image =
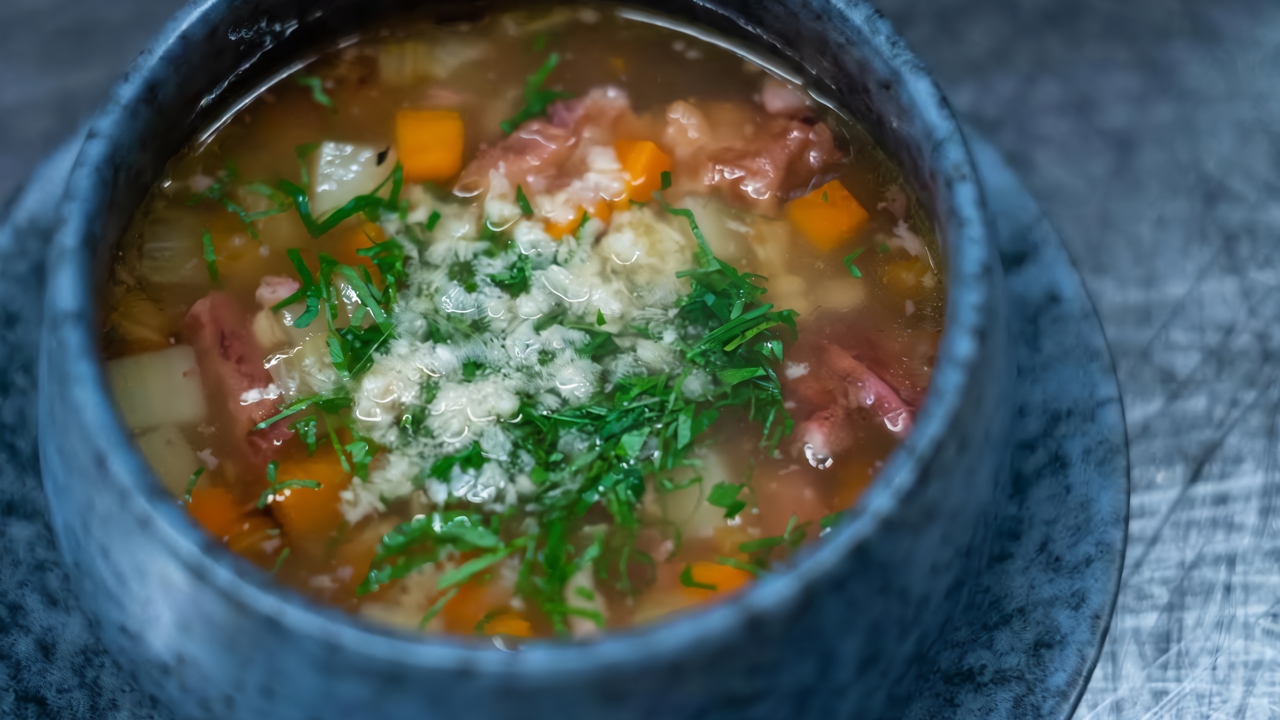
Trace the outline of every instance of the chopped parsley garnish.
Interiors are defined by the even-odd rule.
[[[219,278],[219,269],[217,263],[217,258],[210,231],[205,229],[202,236],[203,258],[205,261],[208,274],[211,282],[217,283]]]
[[[819,519],[819,526],[821,530],[827,530],[839,523],[843,519],[844,511],[839,511],[826,515]]]
[[[268,487],[261,494],[257,503],[259,509],[265,508],[272,500],[276,496],[288,490],[296,488],[319,489],[323,486],[318,482],[313,480],[293,479],[278,481],[277,478],[279,465],[278,461],[273,460],[267,464],[266,473]]]
[[[199,480],[204,473],[206,468],[202,466],[196,469],[190,476],[186,484],[184,496],[184,501],[189,505],[192,500],[192,494],[197,485]]]
[[[517,185],[516,190],[516,201],[522,212],[526,217],[530,217],[534,215],[534,210],[521,185]]]
[[[309,194],[306,188],[283,178],[276,184],[280,191],[291,200],[309,234],[314,238],[322,237],[346,220],[361,213],[372,216],[375,221],[379,211],[397,213],[401,211],[400,193],[403,187],[403,166],[398,162],[388,177],[369,193],[354,197],[341,207],[334,210],[322,219],[318,219],[311,213]],[[379,193],[390,184],[389,197],[383,198]]]
[[[889,243],[882,242],[878,247],[878,253],[883,254],[888,253],[890,249]]]
[[[236,215],[241,221],[252,238],[258,239],[259,235],[254,223],[259,220],[285,212],[291,207],[289,199],[274,195],[267,195],[276,205],[264,210],[251,212],[230,198],[227,193],[232,187],[238,176],[238,172],[234,163],[228,160],[224,172],[204,190],[195,194],[188,200],[188,204],[195,204],[205,200],[216,202],[229,212]],[[249,185],[237,186],[242,190],[262,195],[261,186],[255,182]]]
[[[331,98],[324,89],[324,82],[319,76],[297,75],[296,80],[299,85],[310,89],[313,101],[331,111],[335,110],[335,106]]]
[[[607,320],[604,315],[601,309],[597,309],[596,325],[602,327],[607,324]]]
[[[277,575],[279,571],[291,553],[291,548],[285,547],[277,559],[270,573],[273,576]]]
[[[427,611],[419,622],[419,628],[425,628],[459,592],[461,588],[455,587],[447,591],[437,599]]]
[[[433,210],[430,214],[425,224],[426,228],[429,232],[434,230],[442,217],[441,213],[437,210]]]
[[[509,135],[524,122],[544,115],[550,104],[558,100],[572,97],[572,95],[564,92],[547,90],[542,87],[561,60],[560,53],[552,53],[540,68],[526,79],[524,90],[525,105],[512,117],[500,123],[502,131]]]
[[[857,278],[863,277],[861,270],[854,264],[855,260],[864,252],[865,248],[858,248],[852,253],[844,257],[843,261],[849,272],[852,277]]]
[[[724,482],[720,482],[713,487],[706,500],[711,505],[725,510],[724,518],[729,519],[734,518],[747,506],[747,502],[737,499],[745,485]]]
[[[823,203],[828,203],[829,201],[829,196],[827,191],[823,191],[821,198]]]
[[[714,591],[718,590],[717,586],[713,584],[703,583],[695,580],[692,573],[692,565],[686,564],[680,574],[679,579],[682,586],[692,588]]]

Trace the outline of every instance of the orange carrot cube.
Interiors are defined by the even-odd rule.
[[[645,140],[637,141],[623,140],[615,143],[615,148],[620,162],[630,177],[629,199],[639,202],[648,202],[652,197],[653,193],[661,189],[661,177],[663,172],[669,172],[672,168],[671,158],[666,154],[653,142]]]
[[[465,130],[460,114],[453,111],[429,110],[401,110],[396,113],[395,126],[397,153],[403,167],[404,179],[411,182],[444,181],[456,176],[461,170],[464,147]]]
[[[800,230],[815,248],[822,252],[829,252],[853,237],[869,220],[869,214],[838,180],[833,180],[805,196],[788,203],[786,207],[787,216],[796,228]]]

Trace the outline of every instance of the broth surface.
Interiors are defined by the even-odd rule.
[[[610,4],[501,14],[467,25],[392,24],[329,52],[274,84],[173,160],[123,238],[104,299],[103,349],[120,413],[158,475],[198,522],[236,551],[306,596],[409,629],[490,636],[502,647],[540,636],[590,637],[726,598],[824,532],[855,502],[910,426],[928,385],[944,316],[942,270],[931,226],[894,166],[857,127],[795,84],[732,51]]]

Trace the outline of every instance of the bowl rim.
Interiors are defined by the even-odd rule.
[[[40,385],[46,384],[51,362],[78,386],[68,397],[87,425],[104,431],[80,439],[107,460],[106,474],[126,489],[132,511],[147,517],[181,563],[200,580],[230,600],[269,617],[295,633],[358,657],[419,670],[479,670],[517,682],[558,681],[683,655],[748,630],[752,618],[775,613],[798,602],[806,589],[875,534],[919,483],[922,472],[951,426],[960,420],[961,404],[976,376],[981,339],[990,321],[988,307],[998,295],[990,276],[995,259],[981,191],[967,142],[938,86],[884,18],[867,0],[817,0],[861,38],[864,55],[877,60],[885,81],[893,83],[904,110],[924,130],[922,159],[951,200],[949,217],[936,212],[939,235],[947,238],[947,312],[931,383],[911,434],[895,448],[855,507],[856,511],[778,571],[767,573],[745,591],[724,602],[639,627],[606,632],[592,642],[533,641],[516,653],[494,652],[492,645],[447,635],[423,635],[375,625],[343,611],[317,603],[280,584],[221,546],[215,545],[160,485],[120,420],[108,389],[97,339],[97,275],[93,269],[111,193],[109,185],[112,150],[139,107],[146,107],[144,94],[151,79],[173,69],[171,53],[183,53],[184,40],[234,0],[197,0],[178,11],[115,87],[106,106],[93,119],[68,181],[61,226],[53,241],[42,345],[56,337],[64,353],[41,362]],[[689,0],[690,5],[706,7],[704,0]],[[769,33],[745,26],[768,39]]]

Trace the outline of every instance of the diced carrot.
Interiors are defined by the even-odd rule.
[[[342,466],[336,454],[329,452],[311,457],[285,461],[280,464],[276,475],[278,484],[291,480],[310,480],[320,484],[320,488],[298,487],[287,489],[273,496],[269,506],[273,515],[278,519],[290,541],[313,545],[323,543],[334,533],[342,521],[339,493],[350,484],[350,475]]]
[[[397,153],[403,167],[404,179],[411,182],[438,181],[448,180],[461,171],[464,146],[465,131],[461,115],[454,111],[428,110],[402,110],[397,112],[395,120]]]
[[[654,143],[646,140],[635,141],[631,140],[622,140],[615,143],[615,148],[620,162],[629,175],[630,185],[627,199],[642,202],[651,200],[653,193],[661,189],[663,171],[668,173],[672,168],[671,158]]]
[[[696,582],[716,586],[714,591],[701,588],[683,588],[689,593],[705,599],[732,593],[753,581],[754,576],[747,571],[721,564],[702,561],[690,563],[691,577]]]
[[[576,234],[582,223],[583,209],[579,209],[571,220],[561,221],[549,221],[546,225],[546,231],[553,239],[561,239],[566,236]],[[608,223],[612,213],[612,209],[606,201],[601,198],[592,209],[586,211],[589,217]]]
[[[786,207],[788,218],[820,252],[829,252],[851,238],[869,219],[869,214],[838,180],[833,180],[805,196],[790,202]]]
[[[280,536],[280,530],[277,523],[262,513],[254,512],[244,517],[227,540],[228,549],[260,565],[265,565],[284,548],[284,543]]]
[[[331,250],[335,259],[344,264],[354,266],[365,265],[376,278],[376,267],[370,259],[358,253],[358,250],[370,248],[377,244],[385,241],[385,234],[378,224],[370,222],[362,222],[360,226],[340,236],[340,243]]]
[[[459,593],[445,605],[440,615],[446,630],[453,633],[468,634],[474,632],[476,626],[492,608],[489,589],[486,583],[474,580],[459,587]]]
[[[223,540],[234,534],[250,511],[250,506],[237,500],[229,490],[219,487],[204,488],[198,487],[191,492],[191,501],[187,507],[188,511],[197,522],[212,534]]]
[[[533,631],[531,623],[514,611],[508,611],[491,619],[484,627],[484,632],[489,635],[505,635],[524,638],[533,637]]]
[[[394,527],[395,523],[385,524],[376,523],[363,529],[337,547],[333,555],[333,568],[346,578],[343,582],[341,590],[346,597],[354,597],[355,591],[367,576],[377,551],[379,544],[387,531]]]

